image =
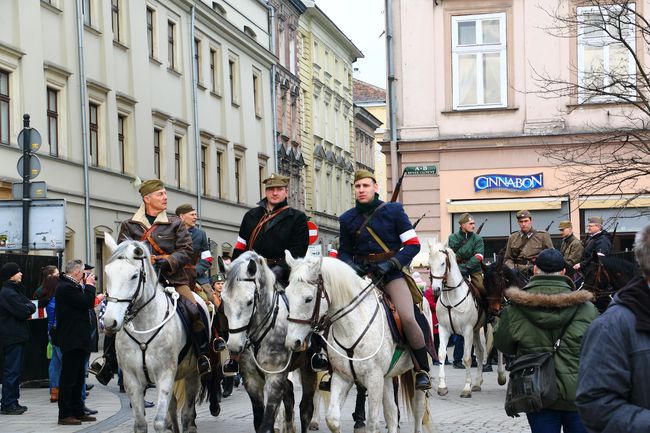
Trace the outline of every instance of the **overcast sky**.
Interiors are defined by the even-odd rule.
[[[364,54],[364,58],[357,60],[353,66],[356,70],[354,77],[385,89],[386,85],[385,38],[383,34],[385,27],[384,0],[316,0],[316,3],[330,18],[353,42]]]

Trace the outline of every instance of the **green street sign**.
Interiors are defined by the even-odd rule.
[[[421,166],[407,166],[404,171],[406,175],[437,175],[437,165],[423,165]]]

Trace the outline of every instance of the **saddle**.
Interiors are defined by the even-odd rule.
[[[179,364],[187,354],[192,346],[193,336],[192,325],[188,309],[192,308],[187,305],[191,302],[182,296],[180,296],[177,303],[177,313],[183,325],[185,331],[189,337],[186,343],[179,354],[178,361]],[[208,318],[202,308],[198,308],[200,317],[204,325],[205,339],[208,340],[208,330],[211,325],[208,321]]]
[[[400,317],[392,301],[388,295],[384,294],[382,297],[382,305],[384,308],[391,334],[395,343],[403,348],[408,348],[409,346],[403,331]],[[433,340],[431,328],[429,327],[429,323],[417,304],[413,304],[415,317],[417,322],[423,333],[425,341],[425,348],[434,361],[438,359]]]

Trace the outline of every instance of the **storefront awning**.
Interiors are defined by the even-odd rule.
[[[650,197],[644,196],[634,198],[617,196],[601,196],[595,197],[579,197],[579,207],[582,209],[601,209],[622,208],[624,207],[629,208],[650,207]]]
[[[447,209],[448,213],[481,212],[518,211],[522,209],[532,210],[548,210],[561,209],[563,202],[568,200],[564,197],[560,198],[552,197],[550,198],[532,198],[510,199],[501,199],[463,200],[453,201],[447,204]]]

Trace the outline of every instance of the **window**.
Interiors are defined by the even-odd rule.
[[[120,0],[111,0],[111,8],[112,24],[113,38],[116,42],[121,40],[120,29]]]
[[[99,159],[98,155],[99,149],[99,118],[98,114],[99,110],[99,105],[90,102],[89,107],[89,132],[90,154],[90,164],[94,166],[99,166]]]
[[[122,115],[118,115],[118,120],[117,124],[118,128],[118,155],[121,173],[126,173],[125,166],[125,151],[126,153],[125,138],[126,116]]]
[[[9,129],[10,123],[10,109],[9,111],[10,104],[9,81],[9,73],[0,70],[0,143],[6,144],[10,143],[9,137],[10,137]]]
[[[48,139],[50,147],[50,155],[54,156],[58,156],[58,119],[59,115],[58,110],[58,91],[52,88],[47,87],[46,95],[47,101]]]
[[[262,104],[261,77],[259,72],[253,72],[253,91],[254,101],[255,113],[257,117],[262,117]]]
[[[92,25],[92,21],[91,17],[92,13],[91,6],[91,0],[83,0],[82,4],[82,8],[84,23],[87,27]]]
[[[168,21],[168,58],[169,68],[176,69],[175,54],[175,44],[176,46],[175,37],[175,30],[176,24],[172,21]]]
[[[175,136],[174,141],[174,177],[177,187],[180,188],[181,186],[181,153],[182,137]]]
[[[217,153],[216,164],[217,186],[217,198],[223,198],[223,153],[218,151]]]
[[[289,50],[289,69],[292,74],[296,74],[296,43],[295,36],[291,37],[290,41]]]
[[[201,169],[202,189],[203,195],[207,195],[207,157],[208,147],[206,146],[201,146]]]
[[[221,69],[220,54],[221,52],[219,48],[215,48],[211,47],[210,50],[210,89],[213,93],[217,94],[221,94],[221,74],[220,76]]]
[[[155,13],[153,9],[147,7],[146,11],[147,27],[147,37],[149,57],[151,58],[155,58],[154,54],[155,38],[154,24],[155,20]]]
[[[229,57],[229,79],[230,83],[231,103],[235,105],[239,104],[239,81],[238,74],[239,76],[238,67],[238,61],[236,57]]]
[[[239,203],[241,202],[241,183],[240,185],[241,177],[241,158],[235,158],[235,184],[236,202]]]
[[[201,42],[198,38],[194,38],[194,66],[196,73],[196,78],[198,84],[202,83],[201,64]]]
[[[626,99],[632,99],[636,98],[635,81],[636,66],[634,57],[635,45],[635,26],[633,13],[620,5],[616,6],[605,6],[583,7],[577,8],[578,21],[578,67],[579,103],[618,100],[624,94]],[[626,5],[632,10],[634,4]],[[630,49],[626,48],[627,43]]]
[[[453,80],[453,108],[458,110],[485,107],[505,107],[507,103],[507,71],[506,48],[506,13],[490,14],[452,17],[452,58]]]
[[[264,188],[263,181],[266,177],[265,172],[265,166],[263,165],[259,165],[258,167],[259,187],[259,191],[260,197],[264,197],[264,193],[265,189]]]
[[[154,174],[156,178],[161,179],[161,129],[154,129]]]

